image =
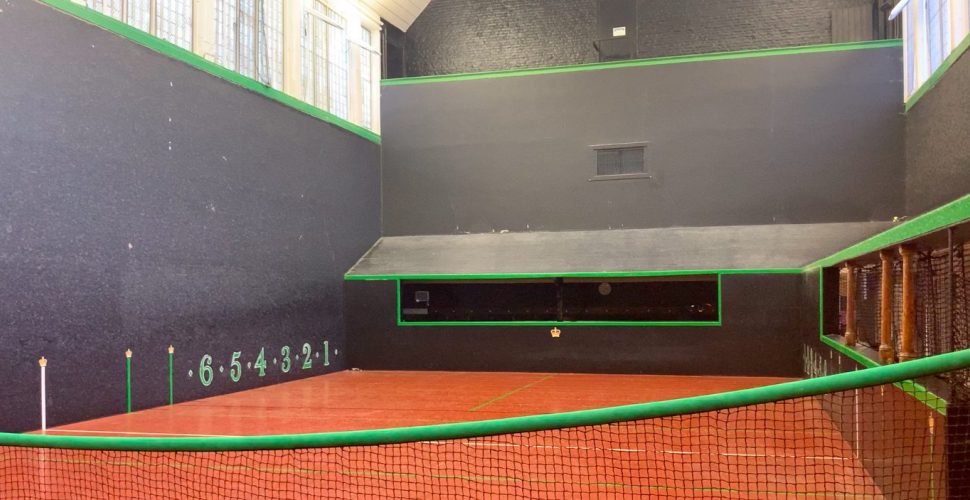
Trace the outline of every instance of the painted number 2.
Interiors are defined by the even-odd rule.
[[[304,361],[302,365],[302,370],[310,369],[312,366],[312,361],[311,357],[312,353],[312,348],[309,343],[305,343],[302,348],[302,352],[304,356]]]

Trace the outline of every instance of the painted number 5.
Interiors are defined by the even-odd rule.
[[[240,355],[241,357],[241,352],[237,351],[238,352],[233,352],[230,365],[230,377],[233,382],[237,382],[240,380],[242,373],[242,366],[239,360]]]

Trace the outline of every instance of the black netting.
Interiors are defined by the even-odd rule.
[[[881,265],[874,264],[853,269],[856,276],[856,288],[855,293],[856,301],[857,341],[877,350],[880,344],[880,317],[881,277]]]

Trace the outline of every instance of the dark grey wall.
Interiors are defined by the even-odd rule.
[[[595,229],[884,220],[903,212],[903,118],[901,114],[901,52],[898,47],[526,76],[384,87],[383,92],[383,136],[384,235],[396,235],[502,231]],[[595,157],[589,145],[648,141],[648,168],[656,178],[590,182]]]
[[[417,76],[585,63],[598,61],[592,42],[601,37],[597,35],[597,5],[601,0],[433,0],[407,31],[407,76]],[[841,7],[872,4],[872,0],[637,0],[637,10],[635,54],[639,57],[652,57],[828,43],[832,42],[831,27],[831,10]]]
[[[730,275],[722,277],[723,309],[723,327],[562,327],[562,336],[554,340],[546,327],[397,327],[395,321],[396,294],[394,281],[354,281],[345,283],[348,308],[347,317],[351,357],[348,365],[366,369],[516,371],[739,375],[762,376],[801,376],[802,339],[799,322],[802,276],[797,275]]]
[[[906,213],[916,215],[970,193],[970,115],[970,56],[964,54],[943,76],[939,83],[919,100],[906,116]]]
[[[184,400],[325,372],[321,356],[310,370],[300,371],[301,361],[286,375],[272,361],[287,344],[296,356],[305,342],[318,352],[330,341],[330,370],[343,367],[344,345],[342,274],[379,236],[379,149],[377,145],[29,0],[5,2],[0,17],[0,272],[0,396],[0,431],[19,431],[39,427],[38,357],[47,356],[50,423],[54,425],[124,410],[124,350],[132,348],[135,409],[167,401],[166,346],[175,344],[175,396]],[[263,379],[247,368],[238,384],[229,380],[230,356],[240,350],[242,365],[253,362],[262,347],[270,364]],[[210,388],[202,388],[197,374],[203,353],[214,357],[215,378]]]

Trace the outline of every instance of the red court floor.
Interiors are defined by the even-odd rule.
[[[817,398],[802,398],[716,413],[702,413],[604,425],[474,438],[332,448],[225,452],[159,452],[0,448],[0,460],[6,452],[11,487],[26,497],[67,498],[159,497],[163,498],[254,497],[303,498],[325,494],[335,498],[397,497],[430,498],[441,496],[559,498],[786,498],[794,496],[880,498],[880,487]],[[346,371],[278,385],[49,429],[50,434],[146,436],[196,436],[304,433],[421,425],[577,410],[709,394],[789,381],[777,378],[509,373]],[[905,447],[887,471],[930,470],[915,480],[909,476],[899,479],[910,491],[937,491],[940,477],[928,467],[940,447],[931,440],[922,454]]]
[[[323,432],[421,425],[559,412],[679,398],[734,390],[790,381],[784,378],[577,374],[442,372],[373,371],[344,371],[326,375],[163,407],[87,421],[49,429],[50,434],[172,436],[255,435]]]

